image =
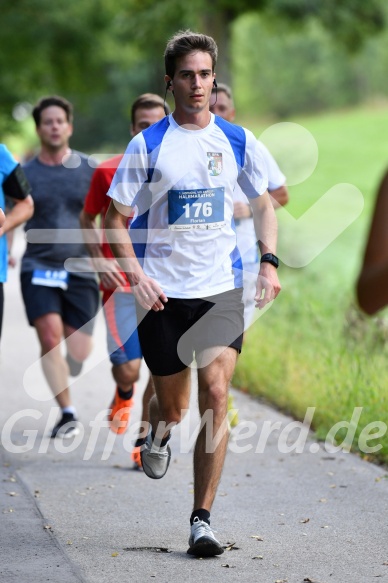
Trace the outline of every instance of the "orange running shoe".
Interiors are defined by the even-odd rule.
[[[125,432],[128,426],[130,415],[130,410],[133,405],[133,395],[130,399],[126,400],[121,398],[118,391],[118,387],[116,387],[115,395],[111,405],[111,411],[108,416],[108,419],[110,423],[110,429],[117,434],[121,434]],[[133,394],[134,394],[135,387],[133,387]]]
[[[142,469],[141,455],[140,452],[141,446],[135,446],[131,454],[131,458],[134,463],[134,469],[138,469],[138,470]]]

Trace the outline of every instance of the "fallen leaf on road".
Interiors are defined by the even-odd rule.
[[[279,580],[275,580],[275,583],[287,583],[288,579],[277,579]]]
[[[327,501],[327,499],[326,498],[323,498],[319,499],[319,502],[324,503],[328,502]]]
[[[239,547],[235,547],[235,542],[231,543],[227,543],[226,546],[223,546],[224,549],[228,551],[235,550],[239,550]]]
[[[8,494],[10,495],[8,496],[15,497],[20,495],[15,492],[9,492]]]
[[[306,519],[303,519],[299,522],[303,523],[307,523],[311,520],[308,518],[304,518]]]
[[[259,555],[260,556],[255,556],[251,558],[253,559],[258,559],[262,560],[263,558],[263,556]]]
[[[258,535],[251,535],[251,538],[255,539],[259,541],[263,541],[264,540],[263,537],[262,537]]]
[[[231,566],[228,564],[221,564],[221,567],[230,568],[235,568],[235,566]]]
[[[114,552],[110,555],[113,557],[116,557],[120,554],[118,552]]]
[[[47,530],[52,530],[52,526],[50,525],[45,525],[43,528]]]
[[[384,479],[388,479],[388,474],[375,478],[375,482],[379,482]]]
[[[72,545],[73,544],[71,540],[68,540],[67,543],[67,545]]]
[[[384,566],[388,566],[388,561],[387,561],[383,563]]]
[[[321,583],[318,580],[307,577],[302,580],[307,583]]]

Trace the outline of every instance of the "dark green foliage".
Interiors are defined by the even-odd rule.
[[[233,0],[217,0],[209,4],[203,0],[186,3],[174,0],[80,0],[71,3],[67,0],[2,0],[0,26],[0,73],[1,83],[0,106],[0,131],[17,130],[17,125],[11,116],[15,103],[26,101],[34,103],[41,95],[59,93],[73,100],[80,131],[76,130],[73,146],[94,149],[110,142],[122,142],[126,133],[130,101],[142,91],[163,92],[163,52],[167,39],[178,30],[189,28],[213,35],[219,45],[220,55],[217,70],[219,79],[231,82],[230,36],[233,24],[245,13],[252,12],[263,15],[272,57],[281,71],[288,102],[277,103],[278,99],[271,88],[272,81],[261,67],[258,72],[268,87],[260,99],[274,104],[275,112],[281,115],[302,110],[305,102],[313,102],[318,109],[327,105],[326,93],[335,93],[335,104],[347,103],[358,100],[350,95],[353,81],[339,61],[323,86],[320,81],[326,58],[346,48],[360,48],[366,38],[374,35],[385,25],[381,0],[243,0],[237,3]],[[296,67],[284,67],[283,54],[285,49],[305,75],[305,98],[301,100],[290,89]],[[250,38],[244,38],[245,47],[236,41],[232,43],[233,53],[252,57],[262,46],[262,39],[253,28]],[[317,36],[326,36],[324,45],[305,35],[314,18]],[[288,38],[286,46],[282,45],[281,30],[294,30],[294,38]],[[302,51],[308,52],[310,67],[306,67],[298,55]],[[358,86],[365,81],[361,74]],[[380,81],[374,73],[374,84]],[[321,83],[321,92],[314,90]]]

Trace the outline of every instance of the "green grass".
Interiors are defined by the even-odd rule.
[[[284,266],[280,268],[279,273],[283,289],[273,306],[250,328],[236,369],[234,384],[264,398],[298,419],[303,420],[307,407],[316,407],[312,425],[319,439],[324,439],[333,425],[340,421],[350,421],[356,407],[363,407],[352,445],[357,452],[359,435],[369,423],[388,422],[388,336],[384,323],[384,312],[374,319],[362,317],[354,307],[354,285],[362,256],[377,187],[384,171],[388,166],[388,108],[364,108],[293,120],[309,130],[317,142],[319,150],[319,162],[312,176],[302,184],[290,187],[290,202],[287,208],[295,218],[299,217],[330,188],[336,184],[345,182],[353,184],[363,193],[365,205],[361,215],[315,259],[304,268],[294,269]],[[388,463],[388,432],[383,436],[371,442],[370,446],[381,444],[381,450],[369,456],[376,461]],[[258,123],[243,123],[259,136],[265,125]],[[344,429],[337,434],[340,443],[345,434]],[[287,233],[282,233],[282,238],[287,240]]]

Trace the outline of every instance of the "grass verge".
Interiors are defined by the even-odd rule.
[[[388,422],[388,369],[387,358],[388,346],[384,312],[377,318],[365,318],[354,307],[354,285],[363,251],[377,186],[384,170],[388,165],[388,109],[361,108],[356,110],[329,114],[295,121],[309,130],[317,141],[319,152],[319,162],[312,176],[301,184],[290,188],[290,203],[288,209],[295,218],[299,217],[333,185],[345,182],[353,184],[361,191],[366,204],[360,216],[307,266],[297,269],[281,266],[279,273],[283,289],[273,306],[254,323],[247,333],[244,347],[235,372],[234,385],[248,390],[251,394],[262,397],[298,419],[303,420],[307,407],[316,407],[312,425],[319,439],[324,439],[336,423],[351,420],[357,408],[362,408],[351,444],[352,449],[375,461],[388,463],[388,431],[383,432],[384,424]],[[347,429],[343,428],[335,434],[339,443],[344,439]],[[323,220],[330,219],[330,212],[335,213],[339,210],[334,207]],[[282,233],[282,238],[287,240],[287,233]],[[364,439],[370,429],[369,439]]]

